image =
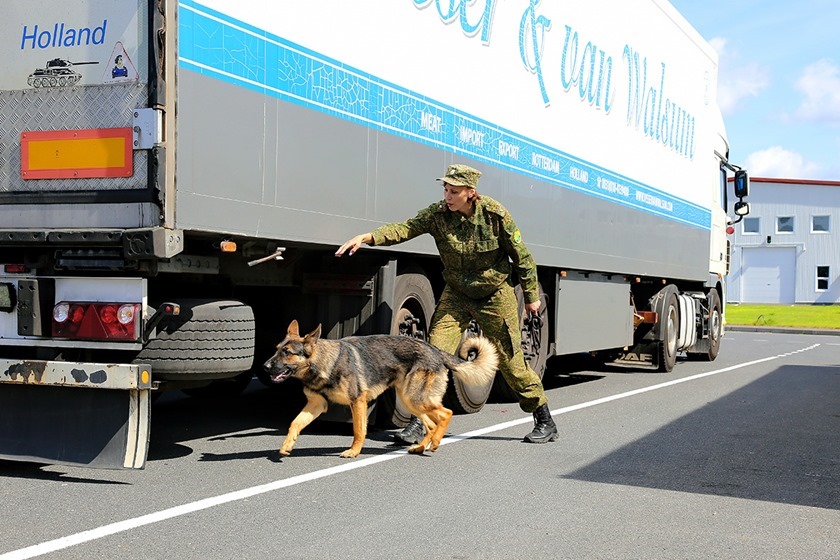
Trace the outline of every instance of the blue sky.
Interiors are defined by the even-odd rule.
[[[759,177],[840,181],[840,0],[801,0],[794,2],[775,0],[670,0],[674,6],[720,54],[718,99],[723,111],[730,143],[730,159],[735,163],[746,167],[752,176]]]

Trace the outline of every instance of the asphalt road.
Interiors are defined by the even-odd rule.
[[[359,459],[339,459],[352,440],[349,424],[319,422],[304,431],[292,456],[279,461],[275,452],[300,401],[293,394],[264,389],[256,382],[235,401],[204,401],[171,393],[154,405],[149,461],[144,471],[106,471],[0,462],[0,560],[31,558],[84,559],[440,558],[699,559],[840,559],[840,337],[783,333],[729,332],[717,361],[710,363],[680,361],[672,374],[593,369],[585,360],[555,360],[544,380],[562,438],[545,446],[521,443],[532,421],[512,403],[490,403],[479,414],[455,416],[444,444],[436,453],[413,457],[392,444],[391,432],[373,431]]]

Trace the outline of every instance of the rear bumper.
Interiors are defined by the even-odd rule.
[[[152,389],[150,366],[139,364],[106,364],[50,361],[36,361],[0,359],[0,383],[7,383],[29,385],[41,385],[123,390],[139,390]]]
[[[144,469],[148,447],[151,407],[151,371],[146,365],[79,363],[44,361],[28,361],[1,359],[0,364],[0,459],[112,469]]]

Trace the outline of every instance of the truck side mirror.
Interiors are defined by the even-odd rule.
[[[736,197],[741,198],[747,197],[749,193],[749,178],[747,173],[744,169],[735,170],[734,183],[734,193]]]
[[[750,210],[749,203],[741,201],[735,203],[734,208],[734,213],[739,216],[746,216]]]

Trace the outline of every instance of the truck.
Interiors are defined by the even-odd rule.
[[[526,359],[541,377],[552,356],[587,354],[605,362],[669,372],[680,355],[714,361],[724,332],[730,216],[749,212],[747,171],[729,161],[729,147],[717,99],[718,61],[715,51],[666,0],[551,2],[539,0],[310,0],[303,2],[208,0],[43,0],[36,11],[22,0],[4,4],[0,90],[0,343],[0,459],[112,468],[145,467],[153,396],[168,389],[237,392],[253,380],[292,319],[329,337],[389,333],[424,338],[443,282],[440,260],[428,235],[394,247],[365,249],[349,260],[333,256],[341,242],[386,223],[404,220],[442,197],[438,178],[451,163],[467,163],[483,172],[478,190],[506,205],[539,267],[541,315],[520,317]],[[499,378],[490,386],[470,389],[451,383],[445,402],[459,412],[478,412],[490,396],[513,398]],[[372,407],[382,425],[403,426],[409,417],[390,392]]]

